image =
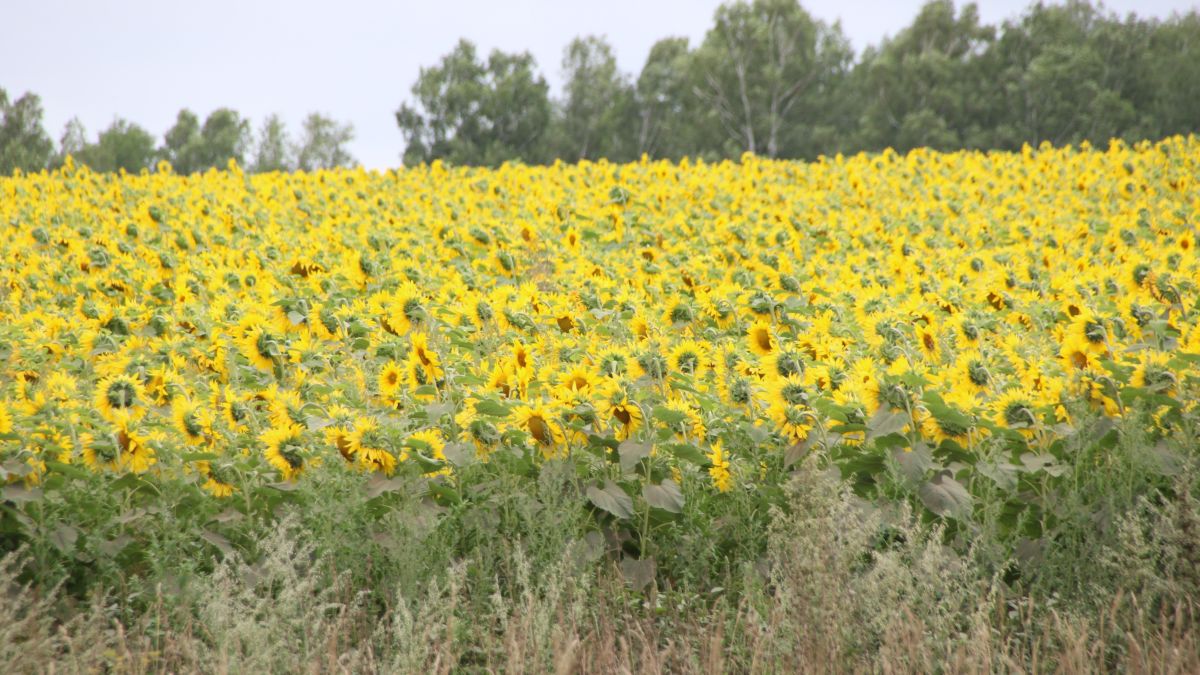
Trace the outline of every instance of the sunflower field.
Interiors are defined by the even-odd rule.
[[[1135,465],[1170,492],[1194,450],[1200,416],[1200,255],[1200,139],[1175,137],[1155,144],[1027,148],[1019,153],[913,151],[789,161],[589,163],[475,169],[433,165],[393,170],[247,175],[237,166],[184,178],[163,164],[154,173],[105,175],[77,167],[0,179],[0,538],[6,550],[28,547],[72,574],[105,565],[148,569],[154,543],[137,522],[168,510],[174,522],[191,522],[196,556],[249,552],[238,528],[304,505],[308,485],[337,479],[379,515],[400,492],[423,501],[435,522],[478,501],[498,481],[555,471],[569,475],[566,507],[578,510],[598,552],[617,562],[635,588],[678,586],[692,571],[670,552],[696,534],[733,557],[743,543],[719,530],[732,517],[768,522],[787,506],[786,483],[804,470],[834,472],[860,501],[904,504],[951,543],[969,541],[985,520],[1013,556],[1053,543],[1061,521],[1056,495],[1084,472],[1111,469],[1117,444],[1136,440]]]

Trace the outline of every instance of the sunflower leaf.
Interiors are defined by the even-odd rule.
[[[665,479],[659,485],[648,484],[643,487],[643,497],[650,506],[673,513],[681,513],[684,502],[684,498],[678,484],[670,479]]]
[[[610,480],[606,480],[602,486],[594,485],[589,487],[586,493],[589,500],[592,504],[620,519],[628,519],[634,514],[632,498],[619,485]]]

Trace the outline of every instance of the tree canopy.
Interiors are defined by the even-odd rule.
[[[1117,15],[1087,0],[1034,4],[999,25],[984,24],[974,3],[928,0],[907,26],[856,55],[840,25],[815,19],[797,0],[729,0],[715,10],[710,28],[696,45],[681,37],[665,37],[654,44],[638,73],[622,72],[612,45],[601,35],[570,39],[562,53],[562,92],[555,96],[530,53],[494,50],[485,56],[466,38],[431,66],[422,67],[394,117],[405,144],[401,161],[493,166],[512,161],[531,163],[606,159],[616,162],[650,158],[736,158],[747,152],[770,157],[812,159],[821,155],[924,147],[1015,150],[1026,144],[1104,144],[1115,137],[1130,142],[1200,131],[1200,10],[1161,19]],[[349,151],[355,128],[321,113],[310,113],[293,138],[280,115],[268,116],[253,133],[250,121],[228,106],[201,116],[184,107],[160,140],[132,121],[118,117],[93,140],[76,118],[67,124],[56,145],[44,129],[41,98],[29,91],[14,101],[0,88],[0,174],[60,166],[68,155],[98,171],[152,171],[162,159],[183,175],[226,166],[231,159],[253,171],[315,170],[357,164]]]

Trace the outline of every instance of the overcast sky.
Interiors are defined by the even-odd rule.
[[[307,112],[318,111],[355,126],[352,154],[368,168],[396,166],[404,145],[392,113],[405,100],[421,66],[433,64],[463,36],[475,42],[483,51],[530,51],[555,92],[560,87],[562,47],[575,35],[596,34],[609,38],[623,70],[636,75],[654,42],[666,36],[687,36],[695,46],[708,28],[718,0],[443,0],[400,2],[361,0],[316,1],[192,0],[6,0],[0,30],[0,85],[14,98],[29,90],[42,96],[48,132],[57,140],[67,120],[78,115],[92,138],[118,115],[138,123],[160,138],[183,106],[203,116],[216,107],[227,106],[250,118],[256,130],[268,113],[279,112],[294,133]],[[922,1],[801,0],[808,12],[828,22],[839,20],[857,51],[910,23]],[[1110,10],[1164,17],[1196,7],[1195,0],[1108,0]],[[980,1],[983,20],[991,24],[1019,15],[1028,2],[1021,0]]]

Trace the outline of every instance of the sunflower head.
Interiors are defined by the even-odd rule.
[[[98,384],[94,402],[96,407],[105,419],[114,420],[120,418],[135,418],[140,417],[149,401],[142,383],[135,377],[124,374],[119,374],[102,379]]]

